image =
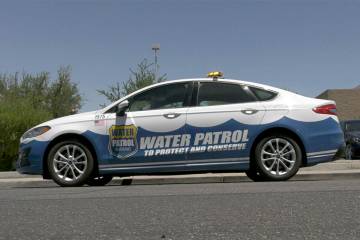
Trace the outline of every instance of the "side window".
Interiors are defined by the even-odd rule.
[[[265,101],[273,99],[277,94],[277,93],[269,91],[267,91],[263,89],[253,87],[249,87],[250,90],[252,91],[259,101]]]
[[[256,100],[244,91],[244,90],[241,86],[237,84],[233,84],[216,82],[206,82],[204,83],[200,83],[198,97],[198,106],[211,106],[216,105],[233,104],[237,103],[252,102]]]
[[[116,113],[118,109],[118,106],[116,105],[106,111],[105,113]]]
[[[189,83],[178,83],[174,84],[170,84],[153,88],[134,96],[129,100],[130,103],[129,112],[138,111],[153,110],[157,109],[178,108],[185,107],[187,104],[187,95],[189,91],[191,84]]]

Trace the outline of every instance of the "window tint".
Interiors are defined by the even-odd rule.
[[[207,83],[200,83],[198,98],[198,106],[206,106],[219,105],[239,103],[249,102],[256,101],[251,96],[247,94],[241,86],[236,84],[221,83],[217,82],[211,82]]]
[[[186,107],[186,97],[191,83],[179,83],[177,84],[171,84],[158,87],[149,90],[145,92],[139,94],[133,97],[129,100],[130,104],[129,111],[141,111],[158,109],[177,108]]]
[[[350,122],[346,124],[346,130],[349,131],[360,131],[360,122],[358,121],[353,121],[355,122]]]
[[[110,108],[110,109],[105,112],[107,113],[116,113],[118,109],[118,106],[116,105]]]
[[[259,101],[265,101],[273,99],[277,94],[273,92],[268,91],[261,89],[253,87],[250,87],[248,88],[252,91]]]

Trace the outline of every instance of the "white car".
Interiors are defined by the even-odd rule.
[[[310,98],[277,88],[245,81],[215,78],[173,80],[160,83],[139,90],[115,102],[101,110],[73,115],[52,120],[41,124],[29,130],[22,136],[17,169],[22,174],[41,174],[46,179],[51,178],[60,186],[105,185],[115,176],[125,176],[142,174],[235,171],[243,171],[254,180],[286,180],[295,175],[300,167],[331,160],[343,143],[343,135],[336,114],[336,107],[333,101]]]

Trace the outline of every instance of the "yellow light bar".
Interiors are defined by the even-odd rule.
[[[212,71],[214,72],[209,72],[207,76],[210,78],[219,78],[223,77],[223,73],[219,71]]]

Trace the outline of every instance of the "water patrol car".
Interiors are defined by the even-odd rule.
[[[332,160],[334,156],[343,143],[343,134],[338,122],[335,102],[306,97],[281,89],[260,84],[237,80],[223,79],[221,72],[212,72],[207,78],[167,81],[146,87],[122,98],[101,110],[73,115],[52,120],[41,124],[27,131],[21,138],[20,152],[17,164],[17,171],[26,174],[41,174],[46,179],[51,178],[60,186],[105,185],[115,176],[125,176],[142,174],[235,171],[244,171],[252,180],[286,180],[295,175],[300,167]]]

